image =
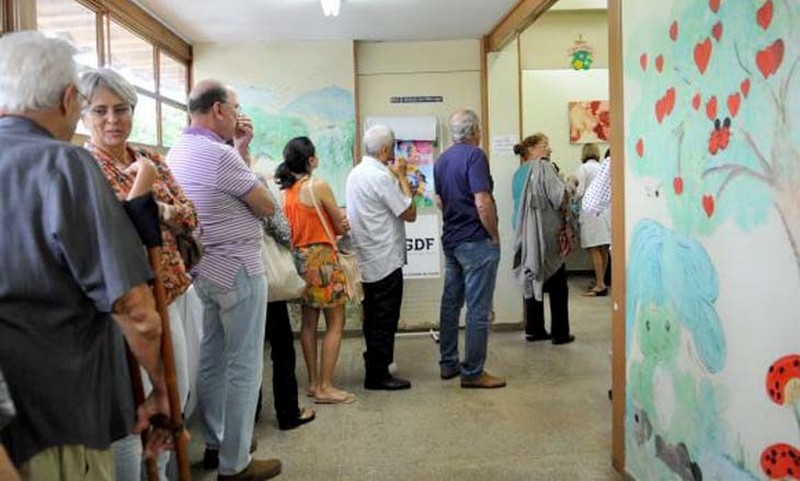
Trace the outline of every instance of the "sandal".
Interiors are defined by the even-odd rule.
[[[314,403],[319,404],[349,404],[355,401],[356,397],[355,394],[345,392],[341,391],[342,394],[322,397],[318,395],[314,396]]]
[[[583,293],[584,298],[585,297],[604,297],[608,295],[608,289],[607,287],[600,290],[591,289]]]

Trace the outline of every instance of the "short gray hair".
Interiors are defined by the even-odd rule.
[[[134,86],[120,74],[112,69],[104,68],[92,69],[87,71],[81,75],[78,85],[80,91],[89,102],[96,92],[101,89],[106,89],[127,103],[132,107],[136,106],[138,97]]]
[[[394,132],[390,127],[383,125],[374,125],[365,132],[363,141],[366,154],[374,157],[380,154],[381,149],[386,146],[393,147],[395,140]]]
[[[76,84],[77,66],[73,57],[76,51],[72,45],[61,39],[49,37],[33,30],[5,34],[0,40],[0,110],[11,112],[49,110],[59,106],[65,90],[72,84]]]
[[[451,117],[449,122],[451,139],[454,143],[463,143],[469,140],[473,137],[480,127],[480,121],[476,113],[470,109],[466,109],[455,112]]]

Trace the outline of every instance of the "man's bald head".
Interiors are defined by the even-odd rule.
[[[197,83],[192,90],[189,96],[188,108],[191,115],[198,114],[207,114],[211,110],[215,103],[219,102],[224,103],[228,101],[230,90],[218,80],[209,79],[203,80]]]

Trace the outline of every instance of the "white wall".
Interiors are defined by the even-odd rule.
[[[571,57],[567,51],[581,35],[595,50],[593,68],[608,68],[608,36],[607,13],[600,11],[552,11],[543,15],[533,24],[520,35],[522,64],[522,70],[543,69],[563,69],[570,68]]]
[[[607,0],[559,0],[549,11],[572,10],[607,10]]]
[[[501,239],[501,261],[498,273],[494,304],[496,315],[499,322],[522,322],[522,290],[513,279],[511,270],[513,254],[513,245],[514,233],[511,227],[510,213],[513,212],[513,201],[510,189],[514,172],[519,165],[519,157],[512,155],[502,155],[496,152],[490,152],[490,165],[495,184],[495,198],[499,214],[499,227]],[[488,84],[490,133],[491,137],[511,135],[520,137],[519,124],[520,113],[519,102],[519,69],[518,44],[516,39],[499,52],[490,54],[488,61]]]
[[[529,70],[523,72],[523,131],[527,135],[537,132],[543,132],[548,135],[553,153],[552,157],[565,173],[574,173],[581,163],[580,158],[582,144],[570,144],[567,102],[581,100],[608,100],[608,71],[604,69],[593,69],[588,71],[558,70]],[[602,155],[608,144],[599,144]]]

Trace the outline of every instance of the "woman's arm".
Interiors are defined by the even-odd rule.
[[[197,216],[195,207],[192,201],[188,199],[180,186],[177,182],[167,164],[157,154],[143,151],[140,154],[150,158],[158,170],[158,177],[157,182],[161,184],[172,199],[173,203],[170,204],[159,202],[159,209],[162,222],[167,223],[172,226],[179,227],[189,230],[194,230],[197,226]]]
[[[311,188],[313,189],[314,195],[321,207],[329,216],[333,223],[333,230],[336,235],[342,235],[346,233],[350,230],[349,222],[337,204],[331,188],[327,182],[318,179],[313,181]]]

